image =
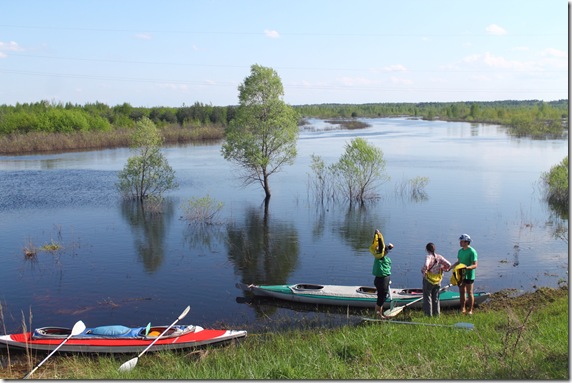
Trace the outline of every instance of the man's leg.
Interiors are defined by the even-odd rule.
[[[472,283],[466,285],[466,290],[468,297],[467,296],[468,309],[468,313],[472,315],[474,303],[474,293],[473,295],[474,287],[474,283]]]
[[[466,293],[466,284],[463,283],[463,284],[459,286],[460,300],[461,313],[465,313],[466,311],[465,307]]]

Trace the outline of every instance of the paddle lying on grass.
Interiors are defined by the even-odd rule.
[[[441,327],[449,327],[469,330],[473,330],[474,326],[472,323],[460,322],[451,325],[439,324],[428,323],[416,322],[398,321],[392,320],[388,320],[369,318],[363,318],[363,321],[371,321],[388,323],[393,324],[400,324],[421,325]]]
[[[50,354],[35,367],[26,375],[22,379],[26,379],[30,376],[49,358],[64,344],[73,336],[79,335],[79,334],[83,332],[86,328],[85,324],[80,320],[74,325],[69,336],[62,341]]]
[[[173,326],[180,320],[186,316],[190,310],[190,306],[188,306],[171,325],[166,328],[163,332],[136,357],[131,359],[123,364],[119,367],[119,371],[129,371],[133,369],[136,365],[140,357],[158,340]]]
[[[423,299],[423,297],[414,300],[404,305],[400,306],[394,307],[385,311],[383,314],[387,317],[392,318],[396,316],[403,311],[403,309]],[[440,293],[451,286],[452,286],[452,284],[448,284],[439,290],[439,294]]]

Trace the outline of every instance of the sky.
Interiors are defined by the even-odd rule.
[[[565,0],[343,0],[0,0],[0,106],[43,101],[79,104],[101,102],[111,106],[127,103],[140,107],[179,107],[196,103],[224,106],[238,104],[238,87],[250,74],[251,66],[257,64],[274,69],[284,85],[284,101],[291,105],[334,103],[354,104],[371,103],[537,100],[550,101],[569,98],[569,2]]]

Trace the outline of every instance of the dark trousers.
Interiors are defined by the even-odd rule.
[[[430,316],[440,316],[440,309],[439,296],[440,286],[439,284],[435,285],[431,284],[426,278],[423,278],[423,308],[425,315]]]
[[[389,292],[389,287],[390,277],[389,275],[384,277],[380,277],[376,276],[374,280],[374,284],[377,290],[377,306],[382,307],[384,303]]]

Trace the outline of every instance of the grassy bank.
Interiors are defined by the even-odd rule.
[[[118,367],[135,355],[103,356],[59,355],[52,357],[31,376],[36,379],[128,379],[132,380],[163,379],[249,379],[496,379],[569,379],[568,289],[542,289],[512,299],[507,291],[497,293],[471,316],[463,316],[454,311],[446,311],[437,319],[425,318],[418,309],[405,312],[395,319],[437,324],[474,323],[474,331],[460,328],[390,323],[361,323],[357,317],[348,317],[348,325],[337,329],[299,330],[282,333],[250,333],[246,339],[221,347],[210,347],[194,351],[149,353],[142,356],[135,369],[127,373],[118,373]],[[2,379],[20,378],[46,356],[38,354],[32,362],[14,362],[2,370]]]
[[[129,147],[133,130],[124,128],[111,131],[96,131],[60,132],[53,133],[41,132],[17,133],[5,135],[0,135],[0,155],[17,155],[21,154],[59,152],[85,150],[98,150],[122,147]],[[219,125],[210,125],[182,128],[177,125],[170,125],[159,129],[166,145],[173,144],[222,139],[225,129]]]

